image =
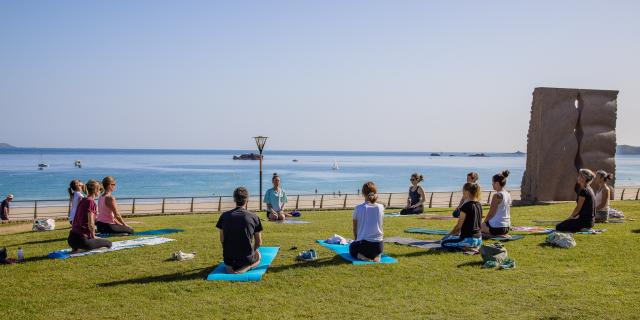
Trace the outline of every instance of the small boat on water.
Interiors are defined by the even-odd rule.
[[[47,168],[49,167],[48,163],[44,162],[43,157],[43,153],[41,153],[41,159],[37,166],[38,168],[38,170],[44,170],[42,169]]]
[[[233,160],[259,160],[261,159],[261,155],[253,153],[248,153],[250,154],[242,154],[239,156],[234,155],[233,158]]]
[[[337,161],[335,159],[332,166],[332,170],[339,170],[339,166]]]
[[[82,168],[82,164],[80,160],[76,160],[74,163],[74,166],[80,168]]]
[[[298,162],[298,160],[297,159],[293,159],[292,162]]]

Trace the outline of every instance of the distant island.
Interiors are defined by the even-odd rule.
[[[640,147],[636,146],[624,145],[618,145],[617,148],[617,153],[623,155],[640,155]]]
[[[431,153],[430,156],[441,156],[441,154],[437,153]]]
[[[486,157],[488,156],[484,153],[475,153],[477,154],[472,154],[468,156],[470,157]]]
[[[16,147],[7,143],[0,143],[0,149],[9,149],[16,148]]]
[[[261,156],[259,154],[251,153],[249,154],[242,154],[239,156],[233,156],[233,160],[260,160]]]

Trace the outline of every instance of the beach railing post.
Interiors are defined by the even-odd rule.
[[[636,193],[635,200],[639,200],[640,190],[640,189],[639,187]]]
[[[218,212],[221,212],[222,196],[219,196],[218,207]]]
[[[620,200],[624,200],[624,192],[628,189],[624,189],[623,187],[622,192],[622,194],[620,196]]]
[[[322,209],[323,207],[323,202],[324,194],[322,194],[321,197],[319,208]]]
[[[432,202],[434,194],[434,192],[431,192],[431,193],[429,201],[429,208],[432,208]]]
[[[348,208],[346,207],[347,203],[347,195],[345,192],[345,195],[343,205],[343,209],[344,209]]]
[[[165,211],[165,198],[162,198],[162,202],[161,213],[163,213],[164,215]]]
[[[455,192],[451,192],[450,198],[449,201],[449,208],[453,207],[452,206],[452,201],[454,193]]]
[[[487,200],[487,204],[490,204],[491,194],[492,196],[492,191],[489,191],[489,194]]]
[[[296,202],[296,204],[295,209],[298,210],[299,208],[299,203],[300,195],[297,195]]]
[[[38,201],[36,201],[38,200],[34,201],[34,220],[38,219],[37,218],[37,213]]]
[[[135,208],[136,198],[133,198],[132,207],[131,214],[135,214]]]
[[[391,203],[392,193],[390,193],[389,196],[387,204],[387,207],[390,207]]]
[[[194,197],[191,198],[190,212],[193,213],[194,207]]]

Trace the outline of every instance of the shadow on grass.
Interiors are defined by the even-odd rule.
[[[112,287],[121,285],[134,284],[144,284],[160,282],[174,282],[194,280],[204,280],[207,276],[210,273],[214,270],[215,266],[210,266],[212,267],[200,268],[191,270],[183,272],[168,274],[156,276],[152,276],[130,279],[110,282],[100,283],[97,285],[100,287]]]
[[[635,229],[637,230],[632,230],[633,233],[640,233],[640,229]]]
[[[60,238],[41,240],[25,242],[20,244],[15,244],[19,246],[21,245],[24,245],[41,244],[57,242],[62,241],[66,241],[67,239],[67,237],[62,237],[64,238]]]
[[[458,268],[467,267],[482,266],[483,264],[483,262],[481,261],[471,261],[467,262],[460,264],[457,266]]]
[[[277,273],[285,271],[303,268],[317,268],[331,265],[346,264],[350,263],[341,258],[337,255],[334,256],[326,258],[319,259],[315,261],[307,262],[302,261],[298,261],[294,264],[283,265],[279,266],[273,266],[268,269],[267,273]]]

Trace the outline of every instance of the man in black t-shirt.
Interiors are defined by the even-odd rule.
[[[261,222],[258,216],[244,208],[248,200],[249,195],[247,190],[243,187],[236,188],[233,195],[236,205],[235,209],[225,212],[220,217],[216,226],[220,232],[220,238],[223,248],[223,257],[227,273],[243,273],[258,265],[260,262],[261,257],[258,249],[262,242],[261,238],[262,226]]]

